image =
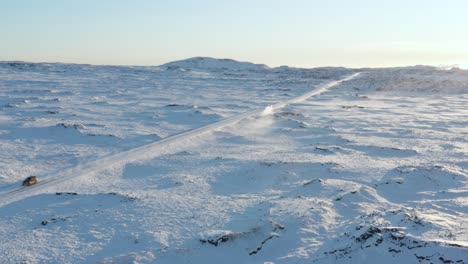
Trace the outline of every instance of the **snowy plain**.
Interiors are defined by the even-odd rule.
[[[10,62],[0,62],[0,263],[376,263],[468,263],[468,71],[423,66],[400,68],[368,69],[325,68],[305,69],[285,67],[271,68],[267,66],[224,59],[192,58],[155,67],[96,66],[88,65]],[[22,179],[35,174],[40,179],[37,186],[21,188]],[[324,87],[322,94],[290,100]],[[211,126],[232,117],[233,121],[220,126]],[[334,82],[350,76],[354,78],[329,86]]]

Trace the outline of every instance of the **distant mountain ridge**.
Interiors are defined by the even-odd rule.
[[[192,58],[171,62],[158,66],[168,69],[182,69],[189,70],[187,69],[204,70],[244,70],[263,71],[271,69],[270,67],[264,64],[257,64],[249,62],[242,62],[231,59],[221,59],[206,57],[194,57]]]

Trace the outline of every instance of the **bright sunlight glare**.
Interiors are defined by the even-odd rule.
[[[459,65],[459,68],[468,70],[468,62],[464,63],[460,63]]]

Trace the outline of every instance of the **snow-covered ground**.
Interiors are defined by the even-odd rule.
[[[422,66],[401,68],[351,70],[343,68],[302,69],[285,67],[271,68],[264,65],[206,58],[195,58],[154,67],[128,67],[8,62],[0,63],[0,263],[377,263],[468,263],[468,72],[457,69],[448,70]],[[22,188],[21,181],[29,175],[38,175],[39,184]],[[328,89],[310,97],[299,97],[321,88]],[[350,76],[355,77],[340,83],[332,83]]]

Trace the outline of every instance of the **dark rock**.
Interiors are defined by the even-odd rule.
[[[417,258],[419,262],[421,262],[425,260],[427,261],[431,259],[430,258],[429,256],[420,256],[416,254],[414,254],[416,258]]]
[[[303,184],[302,186],[306,186],[311,184],[317,182],[321,183],[323,181],[320,179],[315,179],[311,180]]]
[[[233,240],[237,238],[242,234],[238,233],[231,233],[229,234],[223,235],[217,238],[213,239],[200,239],[199,241],[204,244],[207,243],[208,243],[215,246],[221,245],[219,244],[226,242],[230,240]]]
[[[443,261],[442,262],[447,264],[448,263],[453,263],[453,261],[451,260],[446,259],[442,257],[439,257],[439,260]]]
[[[85,126],[81,124],[70,124],[60,123],[56,125],[57,127],[68,128],[72,128],[76,130],[83,129],[85,129]]]
[[[380,234],[382,232],[380,228],[374,227],[370,227],[369,229],[358,237],[357,236],[356,241],[360,242],[364,242],[365,241],[376,234]]]
[[[261,242],[260,246],[256,249],[250,252],[249,255],[253,255],[257,254],[260,250],[262,250],[263,245],[269,240],[275,237],[277,237],[277,235],[273,234],[271,235]]]

